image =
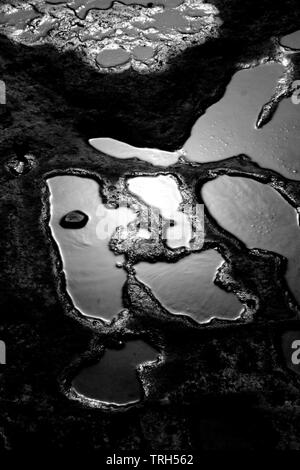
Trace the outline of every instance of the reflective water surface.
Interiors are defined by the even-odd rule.
[[[47,0],[47,3],[52,4],[58,4],[65,3],[75,10],[77,14],[80,18],[84,18],[90,9],[107,9],[111,7],[115,0],[52,0]],[[180,5],[184,0],[153,0],[153,2],[149,2],[148,0],[122,0],[123,5],[136,5],[149,6],[162,5],[166,7],[175,7]]]
[[[95,149],[113,157],[123,159],[137,158],[144,161],[151,163],[152,165],[163,166],[168,166],[176,163],[180,155],[180,152],[169,152],[153,148],[141,148],[135,147],[120,141],[110,138],[94,138],[89,140],[90,145],[92,145]]]
[[[98,64],[103,67],[113,67],[127,63],[130,59],[130,55],[126,50],[121,47],[118,47],[114,48],[105,48],[101,50],[96,59]]]
[[[155,51],[154,51],[153,47],[142,45],[141,46],[137,46],[133,49],[132,54],[133,52],[133,56],[136,60],[143,61],[149,59],[153,57]]]
[[[263,65],[251,69],[243,70],[235,74],[227,88],[225,95],[221,100],[209,108],[204,115],[200,117],[193,127],[191,135],[184,146],[189,159],[201,162],[216,161],[236,155],[245,153],[260,165],[277,171],[288,178],[295,179],[300,179],[300,161],[299,157],[300,139],[300,106],[292,103],[291,99],[284,99],[280,104],[272,120],[262,128],[257,131],[255,124],[262,106],[269,101],[275,88],[277,79],[283,74],[284,68],[279,65]]]
[[[125,271],[116,267],[116,263],[123,259],[109,250],[108,244],[111,236],[118,225],[125,225],[135,219],[135,213],[128,208],[107,209],[102,203],[97,182],[92,179],[74,176],[58,176],[48,179],[48,184],[50,191],[51,216],[50,223],[52,234],[59,247],[67,283],[67,290],[75,305],[83,314],[110,320],[123,308],[121,294],[123,285],[126,279]],[[81,229],[66,229],[60,226],[60,219],[72,210],[80,210],[89,216],[89,222]]]
[[[138,279],[150,287],[153,293],[160,302],[171,312],[176,314],[180,313],[189,315],[197,321],[202,322],[206,322],[214,317],[228,319],[234,319],[238,318],[242,310],[242,305],[233,293],[228,293],[217,286],[213,282],[217,269],[224,261],[220,254],[214,250],[210,250],[202,253],[195,253],[190,255],[174,264],[160,262],[153,264],[143,262],[136,265],[136,271]]]
[[[296,49],[300,49],[300,30],[290,34],[283,37],[282,37],[280,41],[282,45],[292,48]]]
[[[67,285],[67,290],[77,308],[85,315],[110,320],[122,309],[122,288],[126,279],[125,271],[116,268],[116,263],[122,261],[122,257],[115,255],[108,247],[109,240],[117,226],[126,225],[135,219],[136,214],[128,208],[108,209],[102,204],[98,183],[92,179],[75,176],[58,176],[49,179],[51,212],[50,225],[52,234],[60,249]],[[137,276],[152,288],[154,293],[171,312],[189,314],[198,321],[204,322],[214,316],[222,318],[236,318],[241,311],[241,305],[233,294],[229,294],[213,284],[213,278],[223,258],[215,251],[211,250],[204,253],[190,255],[174,264],[160,262],[152,264],[142,263],[137,265]],[[169,175],[146,177],[135,177],[128,180],[129,191],[137,195],[150,206],[158,208],[164,218],[175,220],[175,225],[168,228],[167,240],[172,247],[188,244],[191,234],[190,221],[186,215],[177,211],[182,199],[176,179]],[[67,216],[68,221],[75,210],[86,215],[85,225],[74,229],[74,216],[69,223],[61,225]],[[76,216],[75,227],[79,227]],[[150,236],[148,231],[144,236]]]
[[[300,229],[298,225],[296,212],[275,190],[268,186],[246,178],[222,176],[205,184],[202,191],[202,197],[210,213],[222,227],[236,236],[250,248],[260,248],[278,253],[288,258],[288,270],[286,276],[289,286],[300,304]]]
[[[142,396],[142,387],[138,379],[137,371],[137,367],[142,363],[156,360],[158,355],[157,351],[141,340],[127,342],[122,349],[118,350],[107,349],[99,362],[82,370],[73,381],[73,387],[80,395],[106,403],[122,405],[138,402]]]

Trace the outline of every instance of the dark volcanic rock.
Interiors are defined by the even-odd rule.
[[[128,313],[109,325],[82,317],[66,295],[65,280],[57,250],[49,236],[49,201],[45,181],[50,175],[63,173],[88,174],[100,181],[104,203],[110,197],[107,187],[113,186],[119,178],[137,173],[152,174],[157,169],[137,160],[117,161],[95,151],[87,143],[88,138],[109,136],[134,145],[176,150],[184,144],[197,118],[213,103],[221,98],[233,74],[244,64],[258,63],[262,58],[271,57],[274,51],[271,38],[289,33],[300,28],[300,0],[210,0],[218,7],[223,23],[219,37],[187,49],[173,57],[165,71],[142,74],[130,69],[114,74],[100,73],[90,67],[73,52],[60,53],[52,46],[28,47],[0,36],[0,76],[7,86],[7,119],[0,118],[0,153],[2,164],[0,171],[1,222],[0,299],[1,316],[0,337],[7,344],[7,363],[1,370],[0,393],[0,448],[4,446],[4,435],[12,450],[67,449],[142,452],[173,450],[180,453],[197,453],[202,449],[300,449],[300,378],[288,368],[282,353],[281,340],[284,331],[299,330],[299,323],[295,321],[295,305],[283,280],[284,262],[272,253],[249,252],[207,217],[208,238],[207,245],[222,251],[227,262],[220,276],[224,286],[243,293],[245,303],[254,308],[260,299],[256,320],[226,324],[219,322],[200,327],[180,316],[172,316],[155,301],[147,290],[136,281],[125,287],[123,294]],[[69,384],[80,367],[99,358],[99,347],[109,347],[111,341],[124,341],[140,337],[164,353],[164,361],[157,368],[145,367],[140,376],[149,398],[138,408],[115,414],[87,407],[65,395]],[[193,189],[219,174],[244,175],[273,186],[295,207],[300,207],[299,183],[285,180],[252,164],[245,156],[198,166],[176,165],[167,171],[179,174]],[[6,167],[17,144],[38,156],[38,164],[25,173],[19,157]],[[162,257],[162,250],[159,246],[153,256]]]
[[[61,218],[63,219],[60,220],[60,224],[63,228],[70,229],[79,229],[84,227],[87,223],[89,218],[86,214],[79,210],[75,210],[70,212]]]
[[[16,177],[21,176],[26,174],[32,169],[36,166],[36,161],[34,156],[30,155],[22,155],[20,156],[15,156],[9,159],[5,164],[6,170]]]

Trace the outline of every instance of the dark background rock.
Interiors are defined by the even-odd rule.
[[[153,146],[174,151],[183,145],[194,123],[207,107],[222,96],[229,81],[241,61],[256,61],[273,51],[270,38],[286,34],[300,28],[300,6],[298,0],[276,2],[268,0],[210,0],[218,7],[223,23],[220,37],[189,49],[172,59],[169,68],[165,72],[141,75],[130,70],[119,74],[101,74],[89,68],[73,53],[60,54],[51,46],[27,47],[0,37],[0,75],[7,85],[7,114],[1,125],[0,153],[2,162],[0,171],[1,217],[0,307],[1,313],[0,337],[7,344],[7,365],[0,368],[0,446],[19,450],[54,449],[152,452],[157,450],[196,453],[201,450],[232,449],[300,449],[299,377],[287,368],[281,349],[281,336],[288,329],[298,328],[283,306],[281,316],[233,326],[198,329],[180,322],[175,324],[151,319],[152,327],[143,336],[162,350],[168,339],[167,360],[163,367],[144,372],[152,385],[151,399],[138,408],[115,412],[87,408],[65,396],[61,387],[61,376],[73,360],[91,350],[91,339],[97,337],[99,344],[106,346],[113,338],[125,340],[129,332],[102,328],[99,323],[78,322],[70,305],[62,295],[63,281],[57,277],[58,259],[41,220],[47,211],[45,178],[49,172],[58,172],[73,167],[105,174],[113,180],[120,173],[131,170],[131,162],[114,163],[88,146],[87,138],[109,136],[137,146]],[[20,179],[5,172],[5,163],[16,151],[22,145],[37,157],[38,165]]]

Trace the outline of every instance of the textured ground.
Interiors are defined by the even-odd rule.
[[[281,335],[287,330],[298,329],[298,308],[283,280],[284,262],[280,257],[255,251],[250,252],[216,225],[207,213],[207,247],[217,246],[227,262],[219,276],[220,285],[235,292],[243,300],[247,313],[244,319],[232,324],[216,322],[208,327],[196,325],[184,317],[174,317],[164,310],[145,287],[136,281],[132,272],[124,289],[124,298],[128,311],[113,324],[105,327],[100,322],[79,318],[65,292],[60,260],[47,231],[49,208],[45,180],[49,174],[70,173],[91,175],[102,183],[102,196],[112,203],[122,176],[154,173],[158,169],[136,160],[119,162],[96,152],[87,143],[87,138],[109,136],[137,145],[176,150],[183,145],[196,119],[212,103],[219,99],[234,72],[248,64],[275,59],[287,63],[286,93],[292,79],[298,78],[299,58],[279,49],[276,38],[300,28],[300,8],[297,0],[276,3],[269,1],[212,0],[222,21],[216,37],[182,50],[175,49],[160,69],[142,71],[133,67],[107,73],[92,65],[72,48],[63,49],[64,35],[58,45],[52,42],[33,45],[15,40],[6,34],[1,35],[0,73],[7,86],[7,105],[1,116],[0,178],[2,236],[1,241],[1,315],[0,338],[7,342],[7,363],[0,371],[0,445],[15,449],[36,447],[147,451],[170,450],[196,452],[203,449],[300,449],[299,377],[286,367],[281,348]],[[146,397],[139,407],[111,411],[90,408],[68,396],[70,380],[81,365],[100,358],[104,346],[118,346],[120,341],[133,337],[145,339],[163,354],[164,362],[143,369],[140,374]],[[168,172],[176,174],[194,197],[199,197],[201,184],[219,174],[244,175],[273,186],[296,208],[300,206],[299,185],[254,165],[244,156],[214,164],[192,165],[180,163],[168,168]],[[167,253],[160,245],[145,255],[143,248],[133,252],[129,245],[113,249],[125,251],[132,262],[135,255],[161,257],[180,256]],[[26,170],[18,177],[15,170],[18,166]]]

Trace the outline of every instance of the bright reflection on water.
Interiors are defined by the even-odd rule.
[[[109,349],[105,351],[104,355],[97,364],[83,369],[73,381],[73,388],[80,394],[88,398],[97,400],[106,403],[122,405],[133,403],[137,401],[141,398],[141,386],[138,380],[137,372],[137,368],[141,363],[155,360],[158,356],[158,352],[141,340],[127,342],[122,350],[113,350]]]
[[[162,216],[166,219],[175,221],[175,226],[168,228],[166,236],[167,238],[167,245],[172,248],[177,248],[183,246],[188,246],[192,236],[191,225],[188,215],[178,210],[179,206],[182,202],[182,197],[175,179],[168,175],[158,175],[160,176],[140,177],[136,177],[128,180],[128,187],[130,192],[140,197],[146,204],[159,209]]]
[[[245,153],[262,166],[275,170],[287,177],[294,179],[299,179],[300,163],[299,155],[300,141],[300,106],[292,103],[291,99],[286,99],[282,101],[272,120],[260,130],[255,130],[255,124],[261,108],[270,98],[275,88],[277,79],[282,75],[284,68],[278,65],[263,65],[258,67],[241,71],[235,74],[227,89],[224,97],[218,102],[209,108],[205,114],[199,118],[194,126],[190,137],[184,147],[187,153],[188,158],[195,161],[204,162],[221,160],[241,153]]]
[[[96,9],[107,9],[111,7],[115,0],[53,0],[47,0],[47,3],[52,4],[56,4],[65,3],[75,10],[80,18],[84,18],[88,11],[93,8]],[[122,4],[127,5],[140,5],[149,6],[150,3],[152,6],[161,5],[175,7],[181,4],[184,0],[153,0],[153,2],[149,2],[148,0],[122,0]]]
[[[288,260],[288,270],[286,276],[289,285],[296,298],[300,303],[300,229],[297,224],[297,218],[295,210],[274,190],[267,186],[246,178],[222,176],[204,185],[202,192],[202,197],[210,213],[222,227],[233,234],[241,240],[250,248],[259,248],[275,252],[285,256]]]
[[[103,67],[113,67],[127,63],[130,59],[130,53],[123,48],[122,47],[118,47],[116,48],[112,48],[102,49],[98,55],[96,60],[99,65]]]
[[[126,225],[135,219],[135,213],[131,210],[126,208],[112,209],[107,209],[102,203],[97,182],[91,179],[74,176],[57,176],[47,180],[50,191],[51,216],[50,223],[52,234],[59,247],[66,277],[68,292],[72,299],[74,304],[83,314],[110,320],[122,309],[121,291],[126,278],[124,270],[117,268],[115,263],[123,259],[115,256],[108,246],[109,240],[116,227],[120,225]],[[62,217],[72,210],[80,210],[89,216],[89,220],[86,226],[80,229],[63,229],[59,223]]]
[[[136,265],[137,278],[150,287],[153,293],[160,302],[172,313],[180,313],[189,315],[199,322],[207,322],[213,317],[228,319],[233,319],[238,318],[242,310],[242,305],[233,294],[226,292],[214,284],[213,282],[217,269],[224,261],[220,254],[214,250],[210,250],[205,252],[192,254],[174,264],[158,262],[154,264],[150,264],[142,262]]]
[[[0,15],[0,24],[5,24],[13,26],[17,26],[21,29],[24,28],[27,22],[30,21],[39,16],[39,13],[32,8],[30,6],[29,8],[18,10],[10,14],[9,13]]]
[[[285,36],[281,38],[281,41],[280,41],[283,46],[285,46],[296,49],[300,49],[300,30]]]
[[[137,158],[144,161],[151,163],[152,165],[163,166],[168,166],[176,163],[180,155],[180,152],[169,152],[153,148],[141,148],[135,147],[120,141],[110,138],[94,138],[89,140],[89,144],[95,148],[95,149],[113,157],[123,159]]]

